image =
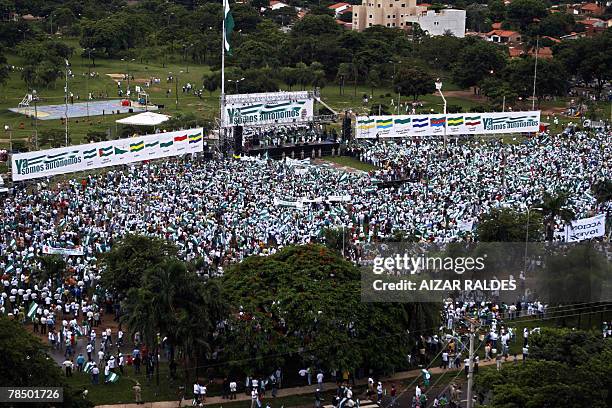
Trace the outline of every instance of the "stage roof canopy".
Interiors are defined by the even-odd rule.
[[[137,126],[155,126],[160,124],[170,119],[170,116],[165,115],[152,112],[144,112],[139,114],[125,118],[117,120],[116,122],[121,124],[125,124]]]

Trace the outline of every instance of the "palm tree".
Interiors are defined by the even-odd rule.
[[[209,343],[217,323],[223,316],[225,309],[218,285],[214,282],[204,282],[182,262],[175,258],[170,258],[147,270],[144,277],[142,286],[129,290],[124,306],[127,314],[123,320],[132,332],[140,331],[147,345],[154,345],[159,355],[160,339],[165,337],[169,348],[170,362],[174,360],[178,348],[184,357],[185,371],[187,377],[189,361],[193,360],[197,371],[199,358],[207,353],[211,348]]]
[[[598,203],[604,203],[612,201],[612,180],[608,179],[600,179],[594,184],[591,189]]]
[[[569,193],[562,191],[552,194],[544,191],[541,203],[536,206],[542,208],[542,212],[543,216],[547,241],[552,241],[554,236],[554,224],[556,219],[560,218],[564,223],[568,224],[575,219],[575,215],[574,211],[567,207],[569,199]]]

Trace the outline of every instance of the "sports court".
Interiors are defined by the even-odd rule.
[[[96,116],[123,113],[138,113],[147,110],[144,105],[121,106],[122,100],[118,99],[116,100],[94,101],[90,101],[87,108],[87,103],[79,102],[81,103],[68,104],[68,118],[86,117],[89,109],[89,116]],[[53,120],[60,119],[65,117],[66,107],[63,103],[60,105],[39,105],[37,108],[37,115],[39,120]],[[35,112],[34,106],[29,106],[25,107],[13,108],[8,109],[13,112],[30,116],[34,116]],[[149,105],[148,110],[157,110],[156,106]]]

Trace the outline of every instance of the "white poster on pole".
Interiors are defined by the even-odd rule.
[[[566,242],[577,242],[593,238],[603,237],[605,234],[605,214],[601,214],[593,217],[573,221],[570,225],[566,226],[565,236],[566,238]]]
[[[538,132],[540,124],[540,111],[527,111],[525,112],[463,113],[442,115],[438,114],[428,115],[405,115],[367,116],[357,117],[355,134],[357,138],[384,138],[443,135],[446,129],[446,136],[453,136],[475,134],[498,134],[511,133]]]
[[[284,92],[226,95],[225,102],[222,114],[222,127],[257,125],[268,124],[287,124],[301,122],[312,121],[314,114],[314,100],[310,92],[304,91],[299,92]]]
[[[148,135],[111,141],[86,144],[19,154],[14,154],[12,162],[12,181],[19,181],[100,168],[192,153],[203,152],[203,128],[195,128],[186,130]]]

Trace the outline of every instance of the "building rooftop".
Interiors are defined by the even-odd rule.
[[[487,32],[487,36],[498,35],[496,36],[505,37],[510,37],[516,35],[521,35],[518,32],[510,30],[493,30],[488,33]]]
[[[335,10],[337,10],[339,8],[346,6],[350,6],[350,4],[345,2],[338,2],[340,3],[333,4],[327,7],[330,9]]]

